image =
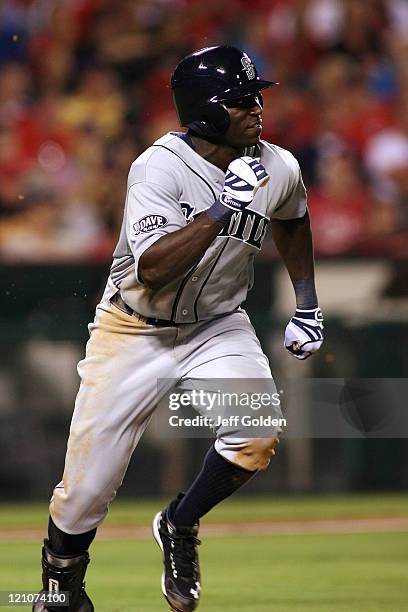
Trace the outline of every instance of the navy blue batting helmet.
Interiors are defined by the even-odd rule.
[[[260,78],[253,63],[246,53],[232,46],[215,46],[205,48],[186,56],[177,66],[172,76],[171,83],[174,101],[181,125],[191,129],[199,135],[213,137],[221,135],[227,130],[229,123],[229,115],[223,103],[232,100],[258,94],[262,90],[277,83]]]

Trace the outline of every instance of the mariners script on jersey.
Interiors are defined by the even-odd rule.
[[[182,278],[170,283],[162,289],[153,291],[144,285],[138,274],[138,264],[142,253],[161,237],[183,227],[212,205],[222,191],[225,176],[223,171],[197,154],[186,141],[174,133],[168,133],[157,141],[135,160],[129,173],[124,219],[104,297],[112,296],[119,288],[125,302],[142,316],[173,320],[179,323],[192,323],[233,311],[243,302],[253,281],[253,259],[262,244],[270,218],[283,220],[302,217],[306,210],[306,195],[298,163],[292,154],[286,150],[262,140],[259,145],[260,160],[271,177],[267,185],[258,191],[249,207],[242,211],[234,213],[230,221],[207,250],[199,263]]]

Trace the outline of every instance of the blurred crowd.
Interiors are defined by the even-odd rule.
[[[299,159],[308,191],[317,255],[329,256],[354,254],[408,257],[408,0],[227,0],[115,0],[4,0],[0,5],[0,260],[4,262],[108,261],[115,243],[122,215],[128,169],[135,157],[159,135],[179,127],[169,88],[170,75],[179,59],[194,49],[224,42],[246,49],[262,75],[281,83],[265,93],[264,127],[263,138],[291,150]]]

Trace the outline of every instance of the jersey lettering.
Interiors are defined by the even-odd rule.
[[[231,237],[246,243],[258,249],[260,249],[266,233],[268,224],[268,219],[258,212],[246,209],[233,213],[229,224],[226,225],[220,233],[219,236]]]
[[[193,206],[188,202],[184,201],[180,201],[180,205],[183,213],[187,222],[188,223],[192,221],[195,210],[195,207]]]

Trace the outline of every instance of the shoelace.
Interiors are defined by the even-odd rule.
[[[171,534],[170,538],[175,544],[174,548],[172,547],[174,559],[181,575],[185,577],[193,577],[196,571],[195,556],[195,547],[201,544],[200,540],[194,536],[181,534]]]

